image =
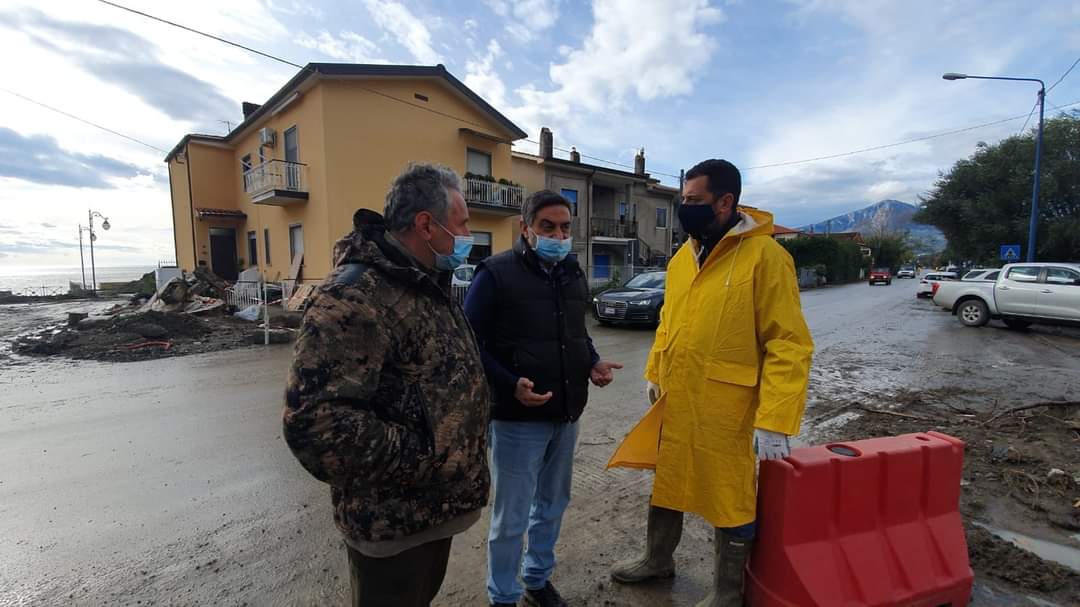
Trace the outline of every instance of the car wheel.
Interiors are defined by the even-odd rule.
[[[987,306],[983,301],[976,299],[970,299],[961,303],[957,309],[957,315],[962,324],[971,327],[981,327],[985,325],[989,322],[989,312]]]
[[[1009,329],[1016,330],[1024,330],[1028,328],[1032,323],[1029,321],[1018,319],[1013,319],[1007,318],[1002,321]]]

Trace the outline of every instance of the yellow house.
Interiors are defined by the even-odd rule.
[[[353,212],[362,207],[382,212],[386,192],[393,178],[410,162],[435,162],[469,175],[463,185],[476,241],[473,261],[511,246],[526,189],[511,183],[511,143],[527,135],[442,67],[313,63],[306,66],[263,105],[244,103],[244,121],[225,136],[190,134],[184,137],[165,158],[169,169],[177,265],[187,271],[205,266],[226,280],[235,280],[242,269],[255,268],[269,281],[295,279],[322,280],[333,267],[332,244],[351,230]]]

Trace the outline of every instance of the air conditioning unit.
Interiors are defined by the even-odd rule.
[[[273,147],[275,146],[276,138],[276,132],[271,128],[267,127],[259,130],[260,141],[260,145],[264,146]]]

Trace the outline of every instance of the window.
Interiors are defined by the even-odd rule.
[[[467,153],[466,172],[482,176],[492,176],[492,158],[490,154],[480,151],[468,148]]]
[[[1080,286],[1080,274],[1071,270],[1063,268],[1047,268],[1046,282],[1049,284]]]
[[[268,228],[264,228],[264,258],[267,265],[271,265],[271,254],[270,233]]]
[[[578,191],[571,189],[561,189],[560,194],[570,202],[572,207],[572,216],[578,216]]]
[[[285,168],[286,184],[287,189],[291,191],[297,191],[300,187],[300,173],[295,166],[287,163],[299,163],[298,152],[298,136],[297,127],[293,126],[285,131],[284,136],[284,152],[286,164]]]
[[[621,220],[626,218],[628,208],[627,207],[627,203],[624,201],[620,201],[619,206],[618,215]]]
[[[304,250],[302,225],[298,224],[294,224],[289,226],[289,238],[290,264],[294,263],[300,255],[302,255]]]
[[[667,228],[667,208],[656,208],[656,228]]]
[[[471,231],[474,238],[474,243],[467,262],[474,265],[492,255],[492,234],[488,232]]]
[[[241,158],[242,179],[242,183],[245,188],[245,192],[247,189],[247,176],[248,172],[252,169],[252,159],[251,154],[247,154]]]
[[[991,272],[984,277],[983,280],[990,281],[996,281],[1000,275],[1000,271],[993,271],[995,272]]]
[[[248,267],[254,267],[258,265],[257,256],[257,237],[255,231],[250,231],[247,233],[248,247]]]
[[[1007,275],[1007,279],[1018,282],[1037,282],[1040,271],[1040,267],[1021,266],[1019,267],[1015,267],[1010,269]]]

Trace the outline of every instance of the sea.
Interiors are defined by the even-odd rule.
[[[0,291],[10,291],[18,295],[55,295],[67,293],[69,289],[69,283],[83,284],[83,275],[79,266],[70,267],[64,266],[19,266],[7,267],[0,263]],[[96,267],[96,278],[99,285],[104,282],[126,282],[139,279],[145,274],[156,269],[156,265],[142,266]],[[92,280],[91,269],[87,267],[85,273],[85,283],[88,289]]]

